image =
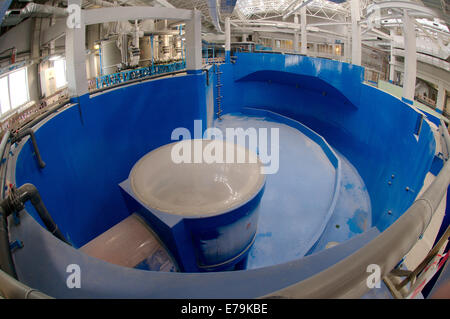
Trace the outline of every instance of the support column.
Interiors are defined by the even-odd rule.
[[[352,33],[352,64],[361,65],[361,27],[359,23],[360,21],[360,7],[359,0],[351,0],[351,11]]]
[[[186,24],[186,66],[188,73],[198,73],[202,68],[202,53],[201,30],[201,13],[197,10],[192,10],[192,18]]]
[[[231,42],[231,32],[230,19],[231,18],[227,17],[225,19],[225,62],[228,63],[230,62],[230,58]]]
[[[297,28],[294,32],[293,47],[294,53],[298,53],[299,51],[299,34],[297,30]],[[299,21],[298,20],[298,16],[296,13],[294,16],[294,24],[298,25]]]
[[[30,99],[38,102],[42,95],[41,83],[39,75],[39,71],[40,65],[39,61],[40,55],[40,34],[42,22],[42,18],[37,17],[33,19],[33,28],[31,40],[31,58],[33,62],[29,67],[27,71],[28,77],[28,83]]]
[[[394,30],[391,29],[390,36],[391,34],[391,58],[389,62],[389,82],[394,83],[395,69],[395,64],[394,45],[394,34],[395,36]]]
[[[389,66],[390,64],[389,71],[389,80],[392,84],[394,82],[395,70],[395,63],[394,46],[394,41],[393,36],[394,38],[395,33],[393,29],[391,29],[390,32],[391,39],[390,52],[390,61]]]
[[[403,17],[403,25],[404,43],[405,53],[404,72],[403,89],[403,93],[402,100],[408,103],[412,104],[414,100],[415,89],[416,81],[417,63],[416,44],[416,39],[415,26],[412,18],[408,15],[406,10],[404,10]]]
[[[444,110],[445,101],[446,97],[446,93],[444,85],[445,84],[441,81],[439,81],[438,86],[438,91],[436,105],[436,111],[442,114]]]
[[[307,33],[306,24],[307,26],[306,17],[306,6],[303,6],[300,11],[301,15],[301,54],[307,55]]]
[[[344,54],[346,64],[351,62],[351,31],[349,27],[347,26],[345,26],[346,34],[347,35],[346,39],[344,43]]]
[[[66,60],[67,76],[69,97],[76,97],[84,95],[88,93],[88,86],[86,72],[86,59],[85,36],[85,26],[81,9],[80,10],[79,22],[75,17],[75,21],[80,23],[72,23],[70,28],[68,25],[66,28],[65,44],[66,52]],[[68,0],[68,6],[73,4],[77,5],[81,8],[81,0]]]

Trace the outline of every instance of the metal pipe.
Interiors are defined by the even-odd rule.
[[[23,284],[6,273],[0,269],[0,291],[4,298],[15,299],[46,299],[53,298],[37,290],[31,288]]]
[[[8,10],[3,19],[2,26],[10,26],[15,25],[19,23],[23,20],[29,17],[64,17],[68,15],[68,12],[63,8],[53,6],[34,3],[28,3],[24,8],[16,10]]]
[[[30,136],[32,143],[32,144],[36,157],[38,163],[40,168],[44,168],[46,164],[45,163],[42,159],[38,148],[34,132],[31,128],[26,128],[28,129],[22,130],[17,134],[18,135],[13,136],[11,143],[15,143],[19,141],[24,137],[28,135]]]
[[[9,237],[8,233],[7,216],[3,208],[0,206],[0,270],[2,270],[14,278],[17,278],[17,276],[11,254],[10,247]]]
[[[27,183],[18,188],[17,191],[18,198],[21,203],[25,203],[29,199],[47,229],[55,236],[66,243],[70,244],[65,238],[52,218],[45,206],[36,187],[34,185]]]
[[[0,143],[0,160],[3,159],[4,154],[6,146],[7,143],[10,136],[10,132],[8,129],[4,134]]]
[[[10,284],[10,288],[17,292],[22,292],[26,289],[25,298],[32,290],[25,286],[13,281],[13,278],[17,278],[17,274],[15,270],[14,263],[11,254],[9,237],[8,232],[8,224],[7,219],[10,214],[24,209],[24,202],[25,204],[29,199],[47,229],[56,237],[69,244],[48,212],[42,200],[38,191],[34,185],[30,184],[25,184],[18,188],[19,189],[12,188],[8,197],[0,202],[0,270],[5,273],[2,279],[0,276],[0,283],[1,281],[0,290],[7,297],[11,295],[10,293],[4,291],[4,287],[9,287],[5,284],[6,280]],[[23,298],[19,293],[19,298]],[[7,274],[12,277],[6,277]]]
[[[50,115],[57,111],[61,108],[68,104],[71,101],[68,99],[66,100],[63,101],[63,102],[48,110],[46,112],[27,123],[20,128],[21,131],[32,127]]]
[[[6,174],[7,168],[6,170],[7,162],[7,158],[3,163],[3,158],[4,158],[10,135],[10,131],[8,129],[4,134],[2,138],[2,140],[0,144],[0,166],[1,164],[0,171],[0,199],[1,201],[4,197],[5,186],[6,180]]]
[[[414,246],[426,229],[435,211],[439,205],[450,183],[450,163],[447,159],[443,168],[436,178],[419,199],[417,199],[401,217],[387,229],[366,245],[348,257],[325,270],[305,280],[264,296],[261,298],[359,298],[369,291],[367,280],[370,273],[366,271],[369,265],[379,265],[382,278],[387,275],[410,250]],[[450,138],[444,123],[441,119],[442,132],[446,145],[450,148]]]

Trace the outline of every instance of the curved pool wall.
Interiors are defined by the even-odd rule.
[[[345,156],[356,168],[367,186],[371,199],[373,228],[339,245],[293,261],[274,266],[242,271],[198,274],[152,272],[116,266],[86,255],[58,240],[46,231],[33,208],[27,204],[27,211],[20,214],[21,224],[10,223],[11,240],[22,240],[26,246],[13,253],[19,279],[28,285],[56,297],[127,297],[180,298],[223,297],[248,298],[261,296],[295,283],[329,267],[365,245],[398,218],[414,200],[431,165],[435,150],[435,141],[429,125],[424,121],[419,134],[415,135],[419,114],[408,105],[385,93],[362,83],[362,68],[334,61],[289,55],[240,53],[235,64],[222,65],[222,113],[238,112],[247,107],[269,110],[299,121],[323,136],[330,145]],[[55,114],[36,130],[36,138],[46,166],[42,171],[36,163],[30,141],[11,150],[9,181],[19,186],[27,182],[36,185],[49,211],[63,232],[77,249],[129,215],[118,184],[127,177],[133,164],[147,152],[169,142],[172,130],[177,127],[185,127],[193,131],[194,119],[211,120],[211,90],[218,76],[210,71],[208,82],[205,72],[160,79],[123,87],[94,96],[83,96],[74,105]],[[83,273],[82,289],[68,289],[66,267],[72,263],[80,265]]]
[[[294,55],[255,53],[237,53],[236,63],[220,66],[223,97],[221,103],[223,113],[236,112],[247,107],[269,110],[299,121],[324,137],[329,144],[343,154],[356,168],[366,184],[371,199],[372,211],[372,225],[382,231],[394,222],[412,204],[423,184],[423,180],[430,169],[435,153],[435,141],[431,129],[426,121],[422,122],[419,134],[415,134],[423,116],[407,104],[388,94],[363,83],[363,67],[325,59]]]
[[[183,126],[193,132],[194,123],[193,119],[201,119],[206,127],[206,85],[205,74],[179,76],[156,80],[120,88],[93,97],[83,96],[78,104],[59,113],[40,127],[35,133],[41,155],[45,157],[46,167],[41,170],[36,164],[31,145],[28,141],[20,152],[16,165],[16,184],[31,183],[37,187],[49,211],[65,236],[75,247],[79,248],[123,219],[130,214],[120,192],[119,183],[127,178],[132,167],[140,158],[150,151],[171,141],[172,129]],[[39,218],[31,206],[27,204],[27,209],[39,222]]]

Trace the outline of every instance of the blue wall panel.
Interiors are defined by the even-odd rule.
[[[373,213],[373,224],[383,231],[393,222],[410,206],[421,187],[426,174],[429,170],[434,156],[435,142],[429,126],[425,121],[419,136],[414,135],[419,114],[405,103],[377,89],[362,83],[362,68],[335,61],[288,55],[239,53],[235,64],[222,67],[225,86],[223,90],[223,113],[239,111],[241,108],[248,107],[267,109],[295,119],[308,126],[321,135],[334,147],[344,154],[358,170],[368,189],[371,198]]]
[[[36,131],[36,137],[43,159],[48,165],[41,171],[37,166],[32,154],[32,148],[29,140],[20,153],[16,169],[16,184],[33,183],[40,190],[43,200],[56,222],[75,247],[80,247],[129,215],[118,185],[122,181],[126,179],[132,167],[138,159],[151,150],[169,142],[172,130],[178,127],[185,127],[193,131],[193,119],[202,119],[206,125],[205,75],[183,76],[146,82],[114,90],[91,98],[85,96],[80,99],[80,104],[62,112]],[[28,204],[27,209],[37,218],[33,208]]]

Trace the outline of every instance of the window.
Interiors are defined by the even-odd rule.
[[[67,84],[66,75],[66,66],[65,59],[54,60],[55,81],[56,88],[58,89]]]
[[[26,103],[29,101],[29,97],[27,77],[27,71],[25,67],[0,78],[0,106],[1,114],[5,114],[5,113]]]
[[[0,79],[0,110],[2,115],[6,112],[10,110],[10,103],[8,85],[8,77],[6,76],[1,78]]]

